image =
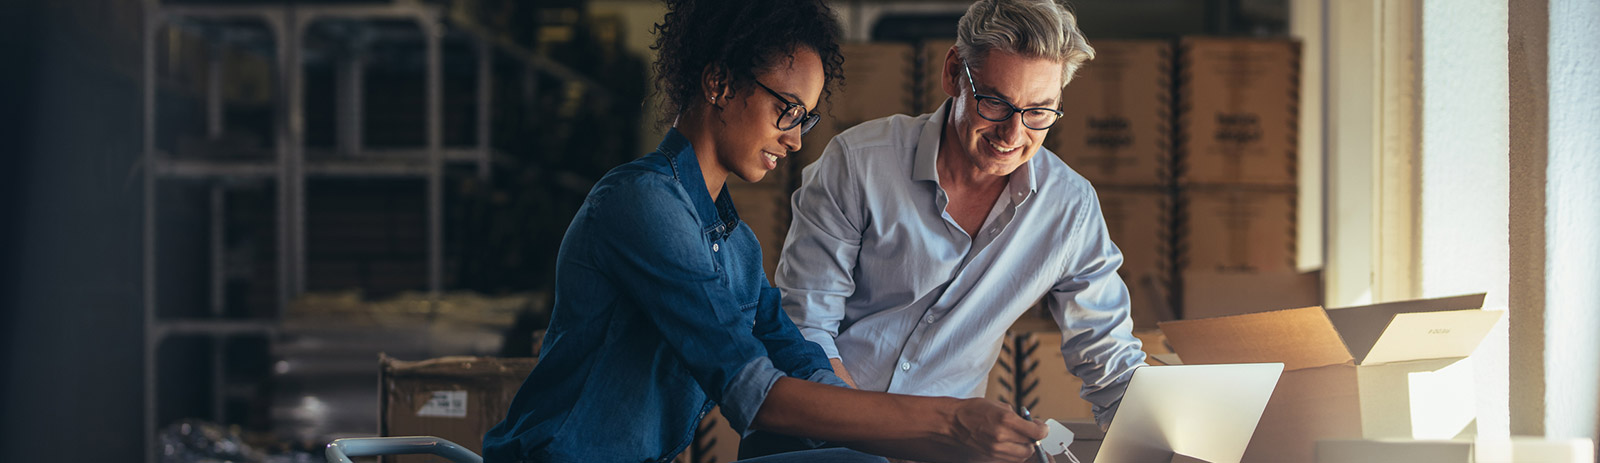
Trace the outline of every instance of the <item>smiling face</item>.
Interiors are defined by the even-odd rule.
[[[716,149],[716,162],[721,169],[751,183],[761,180],[769,170],[775,169],[782,158],[801,148],[801,126],[779,131],[777,122],[791,103],[802,103],[808,112],[814,112],[824,85],[823,68],[818,53],[806,47],[799,47],[788,56],[773,60],[772,68],[756,74],[756,83],[747,84],[731,101],[717,101],[722,108],[720,116],[722,125],[713,133]],[[762,85],[773,91],[768,92]],[[781,95],[781,99],[771,93]]]
[[[1001,50],[989,51],[981,68],[971,67],[972,78],[970,83],[958,52],[952,47],[945,60],[943,88],[953,99],[939,154],[941,163],[949,163],[950,170],[964,176],[970,175],[978,179],[989,176],[1006,176],[1032,158],[1045,140],[1048,130],[1033,130],[1024,126],[1021,114],[1014,114],[1002,122],[994,122],[979,116],[973,86],[981,94],[1000,98],[1019,108],[1047,107],[1056,109],[1060,100],[1062,84],[1062,63],[1048,59],[1027,57]]]

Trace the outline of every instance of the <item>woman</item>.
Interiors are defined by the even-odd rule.
[[[1046,435],[1043,425],[1021,419],[997,401],[892,395],[848,389],[831,369],[820,348],[804,339],[779,307],[779,292],[767,284],[758,243],[749,227],[741,221],[724,184],[730,174],[754,183],[801,146],[801,136],[819,117],[814,111],[826,87],[840,79],[842,62],[837,45],[838,26],[829,9],[819,0],[669,0],[666,20],[656,26],[657,76],[675,122],[655,152],[612,170],[596,184],[569,227],[558,255],[555,310],[541,350],[541,361],[522,385],[505,419],[486,434],[483,447],[487,461],[594,462],[621,461],[669,461],[689,444],[701,417],[716,404],[736,431],[755,429],[842,443],[849,447],[918,460],[1017,460],[1029,455],[1031,442]],[[834,448],[769,456],[751,461],[883,461],[853,450]]]

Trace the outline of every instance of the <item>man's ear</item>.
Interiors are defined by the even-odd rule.
[[[953,98],[961,97],[959,82],[962,76],[961,59],[957,45],[952,45],[946,53],[941,74],[941,86],[947,95]]]
[[[729,77],[727,69],[722,65],[713,64],[706,67],[702,73],[701,85],[702,89],[702,95],[711,106],[720,108],[721,101],[726,100],[729,88]]]

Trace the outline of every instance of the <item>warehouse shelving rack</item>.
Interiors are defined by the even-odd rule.
[[[159,348],[175,336],[210,337],[214,343],[210,357],[213,420],[225,423],[224,339],[242,336],[273,337],[280,332],[280,318],[289,303],[306,290],[306,178],[423,178],[427,185],[427,290],[435,302],[443,288],[443,187],[445,165],[474,165],[478,176],[487,179],[497,154],[490,145],[493,58],[497,55],[509,56],[526,67],[525,79],[533,80],[542,75],[584,85],[598,103],[610,100],[609,91],[591,79],[464,18],[446,15],[439,6],[401,0],[391,4],[164,5],[157,0],[146,0],[142,41],[144,223],[143,227],[144,431],[147,461],[158,461]],[[179,158],[157,147],[158,100],[157,43],[166,27],[193,28],[220,47],[243,41],[275,46],[271,159],[231,159],[226,156]],[[421,30],[425,45],[426,147],[403,149],[373,149],[362,146],[362,55],[340,56],[336,74],[336,154],[306,148],[303,39],[312,23],[323,19],[411,21]],[[170,180],[209,181],[209,318],[165,319],[158,312],[158,186]],[[275,214],[277,305],[273,316],[248,319],[226,319],[226,192],[230,182],[266,182],[276,185]],[[476,147],[446,148],[443,142],[442,42],[448,32],[470,38],[477,50]],[[220,58],[212,52],[204,91],[206,136],[211,140],[221,138],[225,121]],[[235,31],[238,20],[263,23],[268,36]]]

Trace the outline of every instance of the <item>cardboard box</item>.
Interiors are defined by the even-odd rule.
[[[1249,184],[1291,186],[1297,181],[1300,43],[1290,39],[1250,39],[1184,38],[1180,43],[1178,53],[1178,133],[1177,154],[1179,182],[1183,184]]]
[[[1095,41],[1096,58],[1086,63],[1063,91],[1062,117],[1050,131],[1046,145],[1071,167],[1096,185],[1164,186],[1171,183],[1173,174],[1172,139],[1172,44],[1167,41],[1145,40]]]
[[[748,184],[737,188],[730,184],[729,193],[742,221],[752,229],[761,246],[764,272],[770,282],[780,258],[791,220],[790,190],[765,187],[758,184],[753,186]]]
[[[957,42],[952,38],[947,39],[929,39],[921,42],[918,59],[918,70],[920,95],[918,108],[920,113],[930,113],[936,110],[949,97],[942,88],[942,73],[948,51]]]
[[[1191,187],[1180,189],[1178,195],[1179,267],[1185,271],[1234,272],[1296,272],[1297,232],[1296,227],[1297,201],[1295,190],[1278,188]]]
[[[917,104],[914,98],[915,64],[915,49],[908,43],[861,43],[840,45],[844,58],[845,86],[831,100],[831,113],[837,129],[842,130],[866,121],[895,114],[914,114]]]
[[[1284,362],[1285,370],[1245,454],[1245,462],[1312,462],[1315,446],[1317,440],[1394,437],[1415,438],[1448,438],[1475,433],[1475,386],[1469,356],[1501,316],[1501,312],[1481,310],[1484,294],[1327,310],[1317,307],[1163,323],[1160,328],[1185,364]]]
[[[1317,463],[1407,463],[1418,462],[1441,463],[1592,463],[1594,459],[1593,443],[1588,439],[1551,439],[1519,437],[1507,439],[1441,440],[1380,439],[1368,440],[1326,440],[1317,442]]]
[[[904,43],[858,43],[840,45],[844,59],[844,85],[836,90],[821,106],[822,120],[804,138],[801,150],[793,156],[797,168],[803,168],[818,158],[833,135],[866,121],[896,114],[915,114],[917,103],[915,97],[916,67],[915,50],[912,45]]]
[[[1188,319],[1208,318],[1268,311],[1291,307],[1318,306],[1322,304],[1322,277],[1320,271],[1302,273],[1286,272],[1231,272],[1196,271],[1183,273],[1181,279],[1181,318]]]
[[[1171,302],[1175,256],[1172,244],[1174,238],[1171,225],[1174,211],[1170,191],[1164,188],[1152,187],[1096,187],[1102,213],[1111,239],[1122,252],[1125,260],[1118,272],[1129,289],[1133,315],[1136,330],[1155,329],[1157,322],[1176,319]]]
[[[380,435],[385,436],[435,436],[454,442],[476,453],[482,453],[482,437],[492,427],[504,419],[513,397],[538,360],[532,358],[448,357],[412,362],[381,356],[380,403]],[[429,455],[385,456],[384,461],[405,463],[440,462],[445,460]]]

